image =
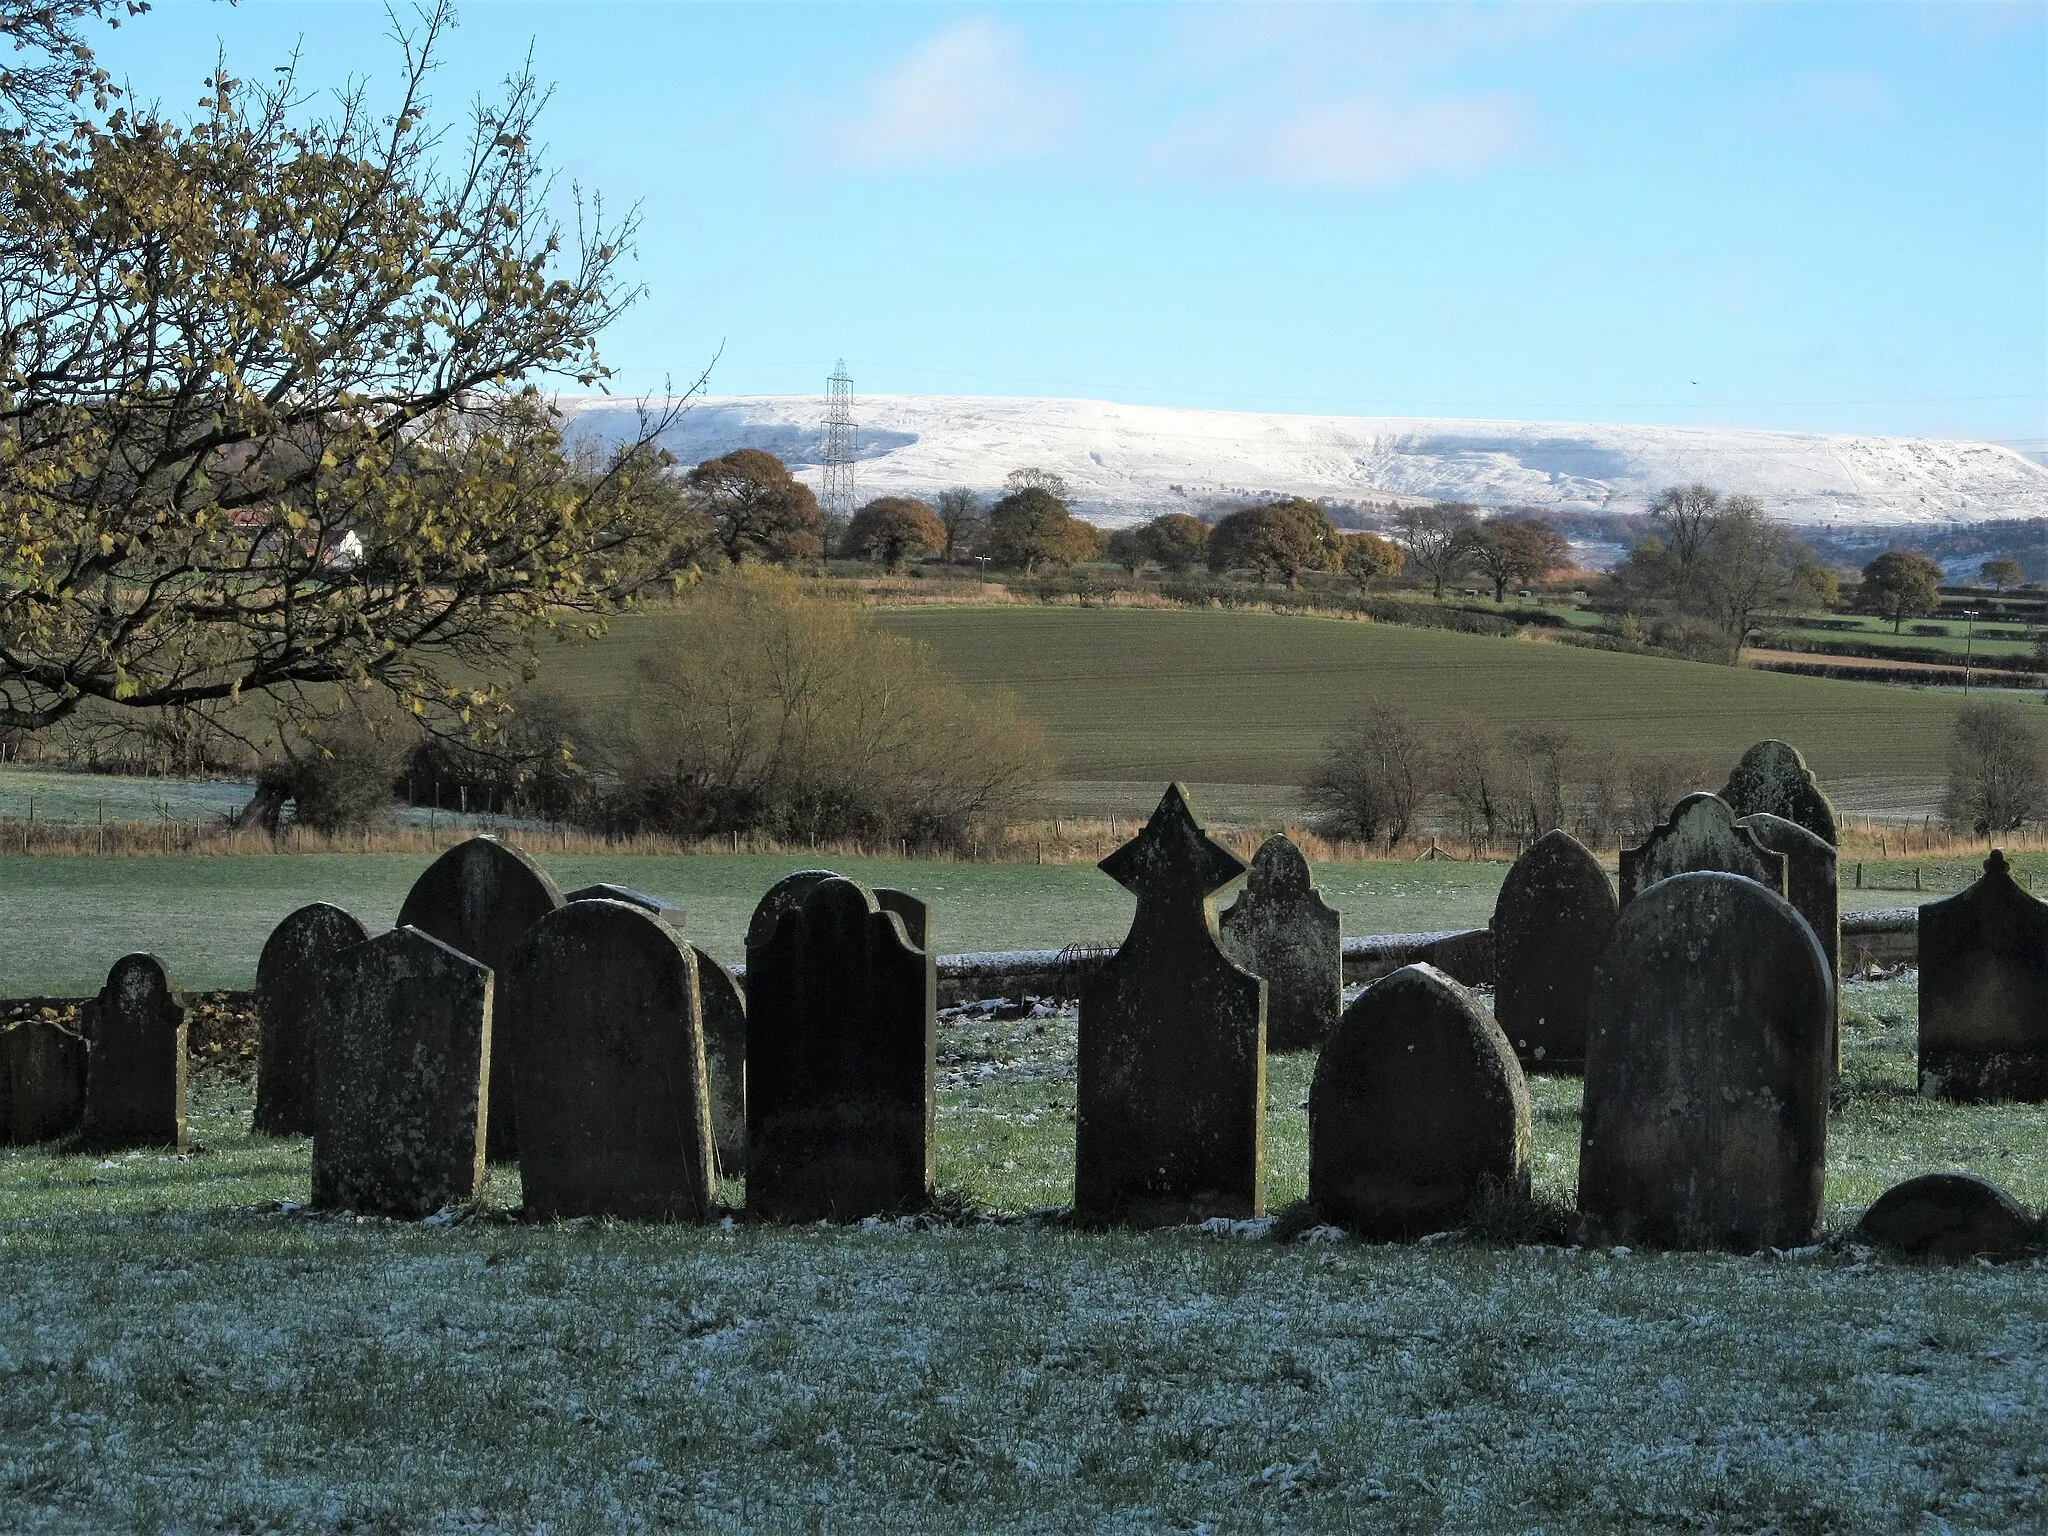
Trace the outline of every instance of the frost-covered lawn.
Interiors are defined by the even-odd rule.
[[[2048,1276],[2036,1265],[1923,1269],[1875,1258],[1842,1241],[1792,1259],[1595,1253],[1459,1238],[1408,1248],[1210,1235],[1088,1235],[1021,1213],[1065,1201],[1071,1185],[1072,1017],[951,1020],[941,1043],[940,1177],[954,1225],[793,1230],[517,1224],[517,1174],[494,1173],[489,1209],[475,1219],[429,1227],[329,1221],[278,1208],[306,1194],[307,1144],[251,1139],[245,1088],[210,1084],[195,1094],[196,1155],[59,1158],[26,1150],[0,1155],[0,1530],[73,1530],[1160,1529],[2039,1529],[2048,1522]],[[1975,1167],[2038,1207],[2048,1196],[2048,1115],[2038,1108],[1947,1109],[1910,1098],[1912,987],[1855,986],[1847,1098],[1831,1122],[1830,1229],[1838,1238],[1879,1188],[1926,1168]],[[1305,1057],[1273,1063],[1272,1204],[1303,1194]],[[1537,1080],[1539,1190],[1568,1199],[1575,1170],[1577,1083]]]

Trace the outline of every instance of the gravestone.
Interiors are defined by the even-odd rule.
[[[1838,860],[1835,846],[1795,822],[1771,813],[1756,813],[1743,817],[1738,824],[1752,831],[1767,848],[1786,857],[1786,897],[1814,931],[1827,960],[1830,976],[1838,988],[1841,980]],[[1831,1071],[1839,1073],[1842,1060],[1838,1018],[1831,1034],[1828,1056]]]
[[[747,1201],[749,1212],[780,1221],[843,1220],[923,1206],[931,1197],[936,1043],[936,973],[932,957],[910,943],[903,920],[856,883],[834,877],[817,882],[799,906],[782,913],[768,942],[749,952],[746,1041]]]
[[[402,927],[340,952],[329,961],[315,1014],[315,1116],[311,1203],[315,1206],[416,1220],[477,1198],[483,1188],[492,1042],[493,972],[470,956],[416,929]]]
[[[566,893],[564,901],[570,903],[589,900],[607,900],[623,902],[648,912],[672,928],[681,931],[686,925],[686,911],[681,904],[619,884],[611,883],[597,883]]]
[[[754,910],[744,939],[752,966],[752,951],[771,940],[782,913],[800,907],[811,891],[827,879],[842,878],[828,870],[804,870],[781,878],[761,899]],[[895,912],[903,921],[906,934],[914,948],[928,950],[928,909],[923,901],[905,892],[888,888],[875,888],[872,893],[881,910]]]
[[[1530,1190],[1532,1143],[1530,1102],[1523,1074],[1502,1030],[1469,992],[1432,966],[1411,964],[1374,983],[1348,1007],[1318,1060],[1309,1098],[1309,1200],[1324,1219],[1374,1238],[1410,1239],[1454,1226],[1489,1187],[1526,1196]]]
[[[2038,1102],[2048,1099],[2048,906],[2017,885],[2002,852],[1995,850],[1986,858],[1983,875],[1961,894],[1919,907],[1919,1091],[1925,1096],[1966,1101],[2011,1100]]]
[[[395,926],[413,927],[494,970],[502,970],[528,927],[565,903],[563,896],[547,874],[524,852],[491,836],[478,836],[456,845],[431,864],[409,891]],[[499,1112],[492,1117],[487,1131],[487,1154],[493,1162],[517,1158],[516,1106],[509,1092],[499,1098]],[[509,1061],[493,1058],[492,1076],[509,1083]]]
[[[743,1176],[746,1166],[746,1071],[747,1021],[745,995],[734,975],[705,950],[695,945],[714,1143],[721,1177]]]
[[[1251,861],[1247,886],[1220,919],[1220,939],[1227,954],[1243,968],[1265,979],[1267,986],[1267,1047],[1270,1052],[1313,1049],[1329,1035],[1343,1009],[1341,917],[1313,885],[1309,864],[1297,846],[1283,834],[1267,838]]]
[[[1211,894],[1244,872],[1244,862],[1204,833],[1178,784],[1172,784],[1140,834],[1098,866],[1138,898],[1125,943],[1081,985],[1077,1071],[1075,1214],[1083,1221],[1153,1226],[1262,1214],[1264,1193],[1266,983],[1234,962],[1221,945]]]
[[[1988,1180],[1964,1173],[1932,1173],[1910,1179],[1886,1191],[1867,1211],[1856,1229],[1864,1240],[1912,1257],[1928,1257],[1954,1260],[2019,1258],[2041,1244],[2042,1228],[2008,1192]]]
[[[1786,900],[1756,882],[1724,872],[1681,874],[1655,884],[1623,909],[1613,938],[1596,970],[1588,1034],[1581,1136],[1580,1203],[1584,1240],[1688,1248],[1792,1248],[1816,1241],[1822,1209],[1833,985],[1813,931]]]
[[[1728,804],[1710,793],[1695,793],[1680,800],[1667,821],[1656,827],[1639,847],[1620,850],[1620,904],[1624,908],[1652,885],[1678,874],[1708,871],[1730,873],[1754,880],[1784,897],[1787,889],[1786,857],[1767,848],[1753,830],[1740,825]]]
[[[606,900],[578,900],[545,916],[528,930],[505,973],[505,1000],[495,1023],[507,1041],[520,1127],[522,1196],[527,1213],[548,1219],[584,1216],[700,1220],[710,1213],[716,1184],[696,951],[671,928],[638,905]]]
[[[1796,823],[1834,847],[1839,841],[1834,809],[1797,750],[1783,741],[1765,740],[1751,747],[1736,766],[1720,796],[1741,818],[1761,813],[1775,815]]]
[[[1588,1010],[1595,966],[1615,927],[1619,911],[1616,894],[1594,855],[1567,832],[1553,829],[1535,842],[1512,866],[1497,898],[1492,921],[1496,991],[1493,1014],[1521,1063],[1545,1070],[1578,1070],[1583,1068]]]
[[[86,1006],[85,1034],[90,1046],[81,1140],[95,1149],[186,1145],[187,1009],[184,999],[172,989],[161,960],[138,952],[116,962],[101,993]]]
[[[9,1027],[0,1043],[5,1052],[7,1129],[3,1139],[20,1145],[66,1137],[79,1128],[84,1111],[90,1055],[86,1038],[52,1019],[25,1019]]]
[[[309,1136],[313,1133],[315,1062],[312,1013],[325,962],[344,949],[367,940],[368,933],[352,915],[332,903],[312,903],[287,915],[271,933],[259,958],[256,975],[256,1000],[259,1023],[257,1088],[253,1127],[259,1133],[281,1136]]]

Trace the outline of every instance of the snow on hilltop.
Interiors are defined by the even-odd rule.
[[[1125,405],[1087,400],[865,395],[856,401],[859,495],[928,495],[953,484],[993,490],[1012,469],[1033,465],[1065,476],[1080,514],[1112,528],[1176,509],[1199,512],[1274,494],[1301,494],[1337,504],[1452,499],[1488,506],[1525,505],[1577,513],[1639,512],[1661,487],[1696,481],[1758,495],[1775,515],[1797,524],[1859,526],[2048,516],[2048,468],[2008,449],[1980,442],[1699,428],[1267,414]],[[709,398],[695,402],[662,439],[684,464],[747,446],[775,452],[815,488],[819,477],[824,399],[813,396]],[[636,401],[564,396],[572,429],[614,441],[635,428]]]

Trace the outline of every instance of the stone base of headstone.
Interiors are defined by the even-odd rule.
[[[1940,1173],[1919,1176],[1893,1187],[1868,1209],[1857,1230],[1862,1239],[1907,1256],[1954,1260],[2020,1258],[2040,1247],[2043,1235],[2040,1224],[2010,1194],[1992,1182],[1968,1174]]]
[[[1919,1091],[1922,1096],[1960,1102],[2016,1102],[2035,1103],[2048,1101],[2048,1052],[1980,1052],[1923,1046],[1919,1053]]]
[[[24,1144],[55,1140],[78,1130],[84,1110],[89,1053],[84,1037],[50,1020],[30,1019],[10,1027],[0,1041],[4,1046],[5,1093],[0,1108],[7,1122],[3,1140]]]

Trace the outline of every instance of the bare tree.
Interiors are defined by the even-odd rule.
[[[1785,526],[1769,521],[1756,498],[1738,494],[1724,500],[1695,564],[1694,597],[1739,651],[1757,614],[1767,610],[1782,609],[1816,600],[1815,580],[1807,574],[1816,568],[1810,551]]]
[[[1492,842],[1502,814],[1500,772],[1494,734],[1484,719],[1469,715],[1453,719],[1443,732],[1437,777],[1440,791],[1453,808],[1463,839],[1477,847]]]
[[[2048,772],[2044,772],[2042,739],[2031,711],[2008,701],[1964,704],[1958,711],[1953,731],[1942,814],[1952,829],[1970,829],[1980,836],[2016,831],[2039,817],[2048,801]]]
[[[1419,508],[1402,508],[1393,521],[1393,539],[1405,552],[1408,563],[1431,579],[1435,598],[1441,599],[1445,583],[1466,569],[1470,559],[1471,543],[1478,525],[1474,507],[1462,503],[1438,502]]]
[[[1512,833],[1525,844],[1533,842],[1549,830],[1566,826],[1569,815],[1567,786],[1575,744],[1569,733],[1552,727],[1534,726],[1515,729],[1507,735],[1505,758],[1510,777],[1503,796],[1505,818]]]
[[[1006,477],[1006,490],[1011,493],[1032,489],[1042,490],[1063,502],[1070,502],[1072,498],[1068,483],[1062,476],[1055,472],[1035,467],[1026,467],[1011,471]]]
[[[959,554],[964,553],[981,521],[979,494],[967,487],[953,487],[939,493],[930,504],[945,531],[943,558],[948,564],[953,563]]]
[[[1704,782],[1705,767],[1693,756],[1666,752],[1633,758],[1628,765],[1626,795],[1621,821],[1623,831],[1637,842],[1648,836],[1665,818],[1678,800]]]
[[[1682,574],[1689,574],[1695,567],[1706,545],[1721,505],[1719,493],[1704,484],[1697,482],[1689,486],[1673,486],[1665,489],[1650,503],[1649,514],[1662,530],[1664,547],[1677,559]]]
[[[1324,762],[1304,788],[1325,830],[1334,836],[1371,842],[1384,838],[1390,848],[1408,833],[1418,807],[1430,788],[1431,774],[1426,741],[1410,715],[1398,704],[1373,698],[1360,716],[1329,741]]]

